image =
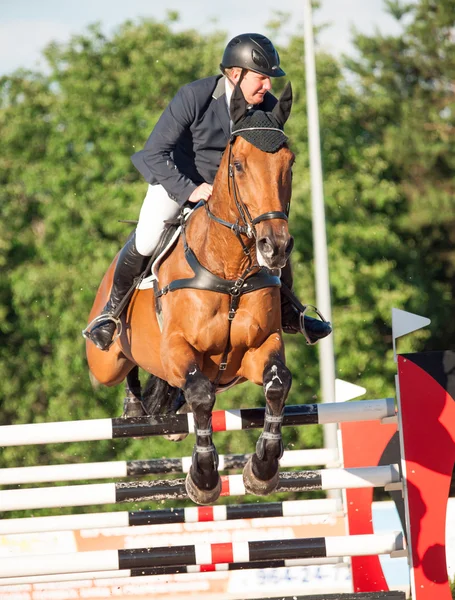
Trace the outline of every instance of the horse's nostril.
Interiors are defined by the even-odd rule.
[[[292,237],[290,237],[290,239],[286,247],[285,251],[285,255],[288,256],[290,255],[293,249],[294,245],[294,238]]]
[[[273,255],[274,249],[273,251],[273,246],[269,238],[267,237],[263,237],[265,238],[260,238],[257,243],[258,248],[262,255],[265,256],[269,257]]]

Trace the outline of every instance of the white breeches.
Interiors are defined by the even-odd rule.
[[[165,189],[160,185],[149,185],[147,192],[142,205],[136,230],[136,247],[139,253],[145,256],[150,256],[153,252],[158,242],[163,229],[165,220],[175,218],[178,214],[180,210],[179,204],[175,201],[170,199]]]

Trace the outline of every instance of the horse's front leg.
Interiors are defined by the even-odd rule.
[[[189,372],[183,389],[186,400],[193,413],[196,439],[192,457],[192,465],[186,479],[186,489],[189,496],[193,501],[199,504],[211,504],[217,500],[221,491],[221,482],[218,472],[218,455],[212,440],[212,412],[215,401],[215,394],[213,385],[196,365]]]
[[[218,455],[212,439],[212,412],[216,397],[213,385],[207,377],[201,371],[202,358],[186,340],[179,336],[169,336],[165,349],[162,347],[163,360],[167,373],[167,378],[170,384],[183,390],[186,402],[193,413],[196,438],[192,458],[192,464],[186,480],[186,487],[189,497],[198,504],[210,504],[217,500],[221,492],[221,482],[218,472]]]
[[[252,361],[248,360],[252,372],[248,374],[246,369],[245,376],[257,383],[262,383],[266,401],[264,428],[257,442],[255,452],[244,467],[243,478],[246,492],[257,495],[268,495],[276,489],[279,477],[279,460],[283,453],[283,447],[281,431],[285,404],[292,382],[292,376],[284,361],[284,355],[282,351],[277,351],[277,334],[275,334],[257,351],[253,352]],[[262,377],[258,380],[257,367],[261,356],[263,368]]]

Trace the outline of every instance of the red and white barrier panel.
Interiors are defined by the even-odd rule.
[[[399,531],[386,534],[330,537],[212,544],[199,544],[182,546],[100,551],[49,555],[26,555],[0,559],[0,578],[69,573],[80,573],[92,571],[115,571],[124,569],[162,567],[184,565],[215,565],[221,563],[243,563],[268,561],[272,555],[276,560],[390,554],[404,549],[403,536]]]
[[[167,459],[162,458],[143,460],[72,464],[8,468],[0,470],[0,485],[12,485],[45,482],[70,481],[98,479],[107,479],[120,477],[134,477],[173,473],[188,473],[192,463],[192,456],[182,457],[183,458]],[[283,468],[312,466],[319,465],[334,465],[338,460],[338,452],[333,449],[312,449],[304,450],[285,451],[279,465]],[[251,455],[246,454],[242,455],[219,455],[219,471],[242,469]]]
[[[0,535],[7,535],[11,534],[77,530],[179,523],[188,523],[235,520],[241,519],[306,516],[333,514],[342,511],[342,501],[337,499],[316,499],[267,503],[259,503],[240,505],[230,505],[208,506],[125,512],[98,513],[41,517],[20,518],[0,520]]]
[[[168,417],[157,416],[128,419],[123,418],[59,422],[53,423],[12,425],[0,426],[0,446],[11,446],[101,440],[121,438],[153,436],[167,434],[194,433],[194,416],[190,413]],[[305,404],[285,407],[283,424],[287,426],[377,420],[395,415],[394,398],[384,398],[382,399],[357,401],[341,403],[313,404]],[[213,431],[230,431],[263,428],[265,413],[265,408],[255,408],[224,411],[214,411],[212,421]]]
[[[344,560],[338,556],[328,558],[317,558],[261,561],[257,562],[237,563],[224,563],[208,565],[175,566],[132,569],[127,569],[116,571],[97,571],[51,575],[41,575],[29,577],[12,577],[0,579],[0,586],[4,586],[72,581],[110,579],[121,579],[137,577],[166,575],[184,573],[200,573],[226,571],[261,569],[334,564],[341,564]]]
[[[111,504],[125,502],[188,498],[184,479],[145,482],[96,484],[0,491],[0,512],[6,511],[61,507],[84,506],[100,504]],[[401,481],[397,464],[384,466],[344,469],[331,469],[311,471],[292,471],[280,473],[277,492],[296,492],[337,489],[373,487],[381,487]],[[222,489],[221,496],[241,496],[246,494],[242,475],[222,476]]]

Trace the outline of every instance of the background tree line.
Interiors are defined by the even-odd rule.
[[[109,38],[95,25],[66,44],[52,44],[44,51],[50,68],[46,73],[19,70],[0,79],[0,268],[0,425],[110,417],[120,415],[123,389],[91,388],[81,334],[98,285],[106,269],[130,231],[119,219],[136,219],[147,186],[128,158],[143,145],[165,106],[184,83],[216,73],[227,36],[222,31],[204,37],[193,30],[176,32],[173,27],[174,15],[166,21],[126,22]],[[404,25],[400,37],[355,34],[355,58],[338,59],[321,51],[317,57],[318,87],[337,370],[337,376],[367,388],[369,398],[393,395],[394,366],[391,345],[391,307],[397,307],[432,318],[432,327],[400,345],[400,349],[451,348],[455,330],[452,312],[455,260],[454,159],[455,105],[454,0],[419,0],[412,4],[388,0],[388,11]],[[297,242],[293,257],[297,292],[305,302],[314,303],[311,216],[303,38],[297,34],[285,35],[287,24],[282,17],[272,24],[272,35],[287,40],[278,48],[288,79],[292,81],[295,99],[287,130],[296,157],[290,227]],[[5,448],[0,455],[0,467],[186,455],[191,452],[192,439],[177,445],[159,439]],[[317,402],[319,385],[317,349],[305,345],[301,337],[287,336],[287,357],[294,379],[289,404]],[[218,408],[263,405],[262,390],[246,384],[218,397]],[[216,440],[220,452],[251,451],[257,434],[220,433]],[[318,426],[286,432],[287,447],[320,447],[321,433]],[[279,95],[285,81],[277,80],[273,91]]]

